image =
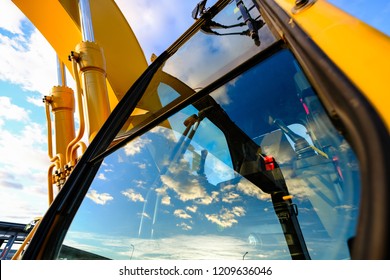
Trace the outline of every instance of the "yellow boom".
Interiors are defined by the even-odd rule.
[[[66,86],[64,76],[62,72],[63,84],[53,87],[51,95],[44,98],[48,125],[48,154],[52,163],[48,171],[48,187],[49,205],[53,200],[53,184],[61,188],[77,161],[77,148],[83,153],[86,147],[85,143],[81,141],[87,129],[89,142],[93,139],[113,109],[131,86],[146,68],[147,63],[142,50],[131,28],[114,1],[110,0],[96,0],[92,1],[72,0],[38,0],[34,1],[12,0],[43,35],[51,45],[57,54],[60,66],[66,66],[76,81],[76,99],[72,90]],[[75,100],[78,100],[80,125],[76,136],[74,124]],[[87,38],[85,28],[88,25],[83,22],[86,13],[91,25],[90,31],[94,39]],[[56,143],[54,152],[52,142],[51,119],[50,108],[54,118],[54,128]],[[153,104],[145,104],[145,108],[140,108],[145,113]]]
[[[114,1],[110,0],[94,0],[90,2],[92,21],[94,27],[95,39],[96,43],[103,48],[106,61],[110,105],[112,109],[126,92],[129,88],[147,67],[147,62],[143,52],[131,28]],[[64,62],[67,68],[72,72],[72,65],[68,58],[71,52],[82,40],[77,0],[36,0],[32,1],[16,0],[12,0],[37,28],[43,35],[51,45],[56,52],[60,60]]]

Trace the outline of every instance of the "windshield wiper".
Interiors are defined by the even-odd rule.
[[[209,18],[208,11],[205,7],[207,0],[203,0],[198,3],[192,13],[192,18],[196,19],[205,15],[206,20],[201,29],[205,33],[219,36],[240,35],[248,36],[252,38],[256,46],[260,46],[261,43],[258,32],[265,25],[264,21],[260,19],[260,16],[255,19],[253,19],[249,12],[251,10],[256,6],[253,6],[248,10],[242,0],[236,0],[236,5],[242,15],[238,19],[243,18],[243,22],[231,25],[224,25],[220,23],[214,21]],[[247,25],[248,29],[240,32],[235,32],[219,33],[213,29],[228,29],[238,27],[242,27]]]
[[[261,20],[256,20],[252,18],[248,10],[242,0],[236,0],[236,4],[240,11],[242,15],[243,19],[245,23],[248,27],[247,31],[249,36],[253,39],[256,45],[259,46],[260,44],[260,40],[258,32],[260,29],[265,23]]]

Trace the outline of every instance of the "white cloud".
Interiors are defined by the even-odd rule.
[[[176,209],[174,212],[174,214],[175,216],[180,218],[183,219],[190,219],[192,218],[191,215],[188,214],[185,210],[181,209]]]
[[[225,85],[224,85],[213,92],[211,95],[215,100],[216,101],[222,105],[229,105],[231,101],[229,96],[228,93],[228,86],[234,86],[236,83],[238,79],[239,78],[236,78],[234,79]]]
[[[97,177],[98,179],[103,180],[107,180],[107,179],[104,173],[100,173]]]
[[[51,87],[57,84],[56,69],[56,56],[54,51],[41,34],[35,29],[34,29],[30,37],[26,37],[22,35],[13,36],[12,38],[0,34],[0,69],[3,69],[0,73],[0,80],[7,81],[19,85],[25,90],[38,92],[42,95],[48,95],[51,89]]]
[[[197,212],[198,206],[194,205],[192,206],[187,206],[186,209],[188,211],[195,213]]]
[[[205,216],[209,221],[218,225],[223,228],[229,228],[233,226],[234,224],[238,223],[237,218],[236,220],[235,215],[226,209],[224,209],[218,214],[206,214]]]
[[[233,226],[233,225],[238,223],[238,220],[235,218],[245,216],[246,212],[243,207],[239,207],[237,206],[235,207],[234,208],[230,210],[226,208],[222,208],[220,212],[217,214],[206,214],[205,216],[209,221],[218,225],[223,228],[228,228]]]
[[[167,193],[167,189],[168,189],[166,185],[159,188],[156,188],[155,190],[157,194],[162,195],[166,195]]]
[[[235,202],[239,200],[241,200],[241,198],[239,194],[232,192],[227,192],[229,193],[224,193],[223,196],[222,201],[227,203],[231,203]]]
[[[181,228],[183,230],[187,231],[192,230],[192,227],[189,225],[183,222],[179,224],[176,224],[176,226]]]
[[[195,201],[197,204],[208,205],[209,205],[214,202],[218,202],[219,200],[218,195],[219,197],[219,192],[215,191],[213,191],[212,190],[211,195],[205,195],[204,197],[200,198]]]
[[[46,173],[46,172],[50,164],[46,149],[41,148],[46,145],[46,138],[43,133],[43,129],[41,125],[31,122],[32,123],[22,125],[20,132],[11,132],[0,126],[0,165],[4,171],[4,169],[14,173],[19,180],[26,179],[28,174],[41,173]],[[35,183],[45,184],[45,182],[37,182]]]
[[[25,109],[16,105],[11,103],[11,98],[4,96],[0,96],[0,119],[2,118],[6,120],[27,121],[29,120],[28,113]]]
[[[271,198],[271,196],[269,194],[265,193],[258,187],[253,184],[249,181],[244,178],[243,177],[237,185],[237,190],[249,196],[258,198],[260,200],[270,200]]]
[[[171,189],[175,191],[178,195],[180,200],[183,201],[193,200],[197,199],[201,199],[207,196],[207,194],[204,188],[199,183],[196,179],[182,181],[167,175],[162,175],[161,178],[162,182]]]
[[[163,205],[170,205],[171,203],[171,198],[167,195],[166,195],[162,197],[161,202]]]
[[[37,97],[38,96],[28,96],[26,100],[30,103],[38,107],[42,107],[43,109],[45,106],[45,102],[44,104],[43,100],[41,96]]]
[[[42,217],[46,211],[48,206],[48,202],[47,195],[39,192],[36,192],[34,188],[32,189],[27,188],[19,189],[13,189],[11,190],[4,186],[2,182],[0,182],[0,195],[2,203],[0,203],[0,220],[3,221],[21,223],[28,223],[36,217]]]
[[[207,175],[209,179],[210,182],[216,184],[220,183],[222,181],[226,181],[235,177],[235,172],[231,166],[229,166],[220,159],[213,155],[214,154],[209,153],[207,159],[208,165],[207,163],[206,168],[210,166],[213,168],[207,168]],[[215,140],[213,141],[220,147],[227,148],[226,146],[226,142],[219,142]],[[215,137],[210,139],[224,139],[223,137],[219,137]],[[210,132],[210,134],[214,132]]]
[[[163,186],[159,188],[154,189],[156,190],[155,191],[158,195],[162,197],[161,199],[161,203],[164,205],[170,205],[171,203],[171,198],[167,193],[168,186]]]
[[[317,196],[316,192],[309,186],[310,180],[316,180],[316,179],[313,175],[313,177],[306,180],[303,178],[290,178],[286,177],[285,180],[290,194],[294,196],[294,199],[302,200],[306,200]],[[323,185],[321,181],[316,181],[319,182],[318,187],[318,188],[322,186]]]
[[[162,0],[158,1],[146,0],[134,0],[132,1],[120,0],[115,1],[122,11],[129,23],[140,43],[148,60],[152,53],[159,54],[177,39],[194,21],[191,16],[191,12],[199,1],[197,0],[188,0],[184,1],[180,0]],[[209,1],[208,5],[211,5],[214,1]]]
[[[136,202],[138,201],[143,202],[145,201],[144,197],[139,193],[135,192],[135,190],[133,189],[128,189],[126,190],[121,192],[121,194],[122,194],[131,200],[131,201]]]
[[[173,130],[165,128],[160,126],[157,126],[150,130],[151,133],[159,134],[169,141],[175,143],[179,140],[177,139],[180,138],[181,134],[176,132]]]
[[[0,15],[1,19],[0,22],[0,28],[4,29],[14,34],[21,34],[22,32],[21,28],[22,26],[22,22],[27,19],[26,18],[22,12],[10,1],[4,1],[4,0],[0,2]]]
[[[0,220],[6,220],[26,223],[36,216],[42,216],[48,206],[47,189],[47,171],[50,164],[46,148],[46,139],[43,128],[40,124],[32,122],[29,117],[29,112],[22,108],[12,103],[10,98],[1,96],[0,101],[0,166],[1,170],[0,175],[0,196],[2,199],[0,210]],[[12,126],[14,131],[8,130]]]
[[[12,189],[23,189],[23,185],[18,182],[17,183],[17,179],[14,174],[9,173],[2,171],[0,171],[0,186]]]
[[[240,206],[235,206],[234,208],[233,206],[232,213],[238,217],[240,217],[245,216],[246,212],[244,208]]]
[[[231,101],[229,96],[228,93],[227,89],[227,85],[223,85],[213,92],[211,95],[215,100],[217,102],[222,105],[229,105]]]
[[[46,144],[47,140],[46,137],[47,139],[46,135],[43,134],[43,130],[44,130],[41,125],[37,123],[32,122],[29,124],[27,124],[22,132],[22,138],[30,140],[26,142],[29,142],[42,144]]]
[[[189,164],[186,160],[182,159],[179,163],[175,164],[171,164],[168,169],[170,171],[160,177],[165,187],[156,190],[160,193],[166,193],[167,189],[171,189],[177,194],[179,199],[183,202],[193,200],[198,204],[202,204],[207,205],[213,202],[218,200],[218,192],[212,192],[210,196],[207,192],[207,190],[210,186],[208,182],[204,180],[200,177],[196,175],[191,174]]]
[[[91,189],[87,194],[86,197],[90,199],[97,204],[101,205],[105,205],[108,201],[110,201],[114,199],[110,194],[106,193],[100,193],[100,194],[95,190]]]
[[[151,140],[147,138],[139,137],[125,145],[124,150],[126,155],[129,156],[133,156],[141,152],[141,151],[144,147],[146,145],[152,142],[151,141]]]

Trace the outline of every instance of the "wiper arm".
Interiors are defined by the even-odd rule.
[[[206,33],[220,36],[233,35],[248,35],[249,37],[249,30],[238,32],[220,33],[215,31],[211,28],[227,29],[235,27],[241,27],[247,25],[244,23],[240,23],[233,25],[223,25],[214,21],[210,20],[208,20],[201,28],[202,31]]]
[[[254,41],[256,46],[260,46],[260,40],[258,32],[265,24],[264,20],[258,19],[253,19],[249,12],[254,6],[248,10],[242,0],[236,0],[236,4],[241,14],[240,18],[242,18],[244,22],[232,25],[224,25],[211,20],[209,17],[201,28],[204,33],[220,36],[237,35],[243,35],[251,37]],[[198,19],[198,16],[206,15],[208,11],[205,7],[207,0],[200,1],[192,12],[192,16],[194,19]],[[226,29],[245,26],[246,25],[249,29],[240,32],[219,33],[212,28]]]
[[[265,23],[261,20],[257,21],[255,20],[251,17],[249,12],[242,0],[236,0],[236,4],[240,11],[242,15],[243,19],[245,23],[248,27],[248,34],[254,41],[257,46],[261,45],[260,44],[260,40],[258,32],[260,29],[264,24]]]

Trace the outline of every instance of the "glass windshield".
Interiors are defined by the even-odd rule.
[[[244,0],[242,2],[250,17],[256,24],[259,40],[253,38],[240,10],[237,6],[236,1],[232,1],[226,8],[212,19],[204,24],[201,31],[192,37],[163,67],[163,71],[177,78],[192,88],[198,90],[206,86],[222,75],[227,73],[256,54],[267,48],[275,42],[275,38],[263,21],[257,8],[253,0]]]
[[[360,187],[358,163],[354,153],[345,139],[333,126],[314,91],[294,58],[288,50],[281,50],[215,91],[183,109],[147,132],[106,157],[68,231],[58,258],[63,259],[98,258],[123,259],[349,259],[348,241],[354,236],[357,219]],[[168,92],[173,92],[173,88],[163,88]]]
[[[166,105],[173,102],[178,102],[200,90],[235,68],[255,55],[270,47],[277,41],[261,17],[258,9],[252,0],[246,0],[242,2],[254,24],[259,38],[257,43],[251,36],[250,30],[234,0],[211,20],[206,21],[199,32],[193,36],[175,53],[167,60],[154,76],[146,92],[138,104],[133,116],[129,119],[121,133],[128,131],[138,124],[152,118]]]

